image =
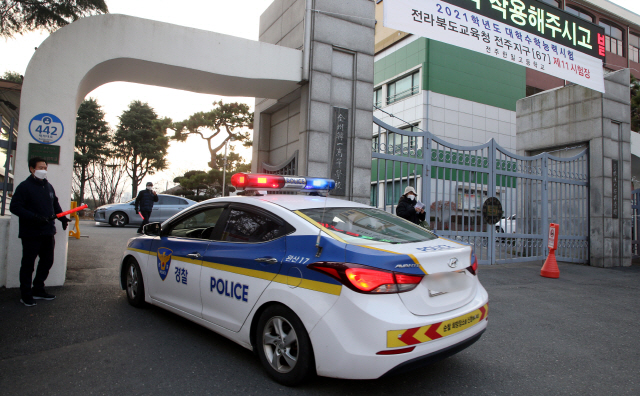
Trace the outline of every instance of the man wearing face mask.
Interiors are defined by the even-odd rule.
[[[144,225],[148,224],[149,220],[153,207],[154,202],[158,202],[158,197],[155,191],[153,191],[153,185],[151,182],[147,182],[145,190],[141,190],[136,198],[135,203],[135,208],[136,214],[141,213],[143,217],[143,221],[137,232],[142,234]]]
[[[52,217],[62,211],[53,187],[46,179],[48,164],[44,158],[35,157],[28,160],[31,175],[16,187],[10,206],[10,212],[19,217],[19,234],[23,247],[23,254],[20,271],[20,280],[21,302],[27,306],[36,306],[35,299],[52,300],[56,297],[46,292],[44,288],[44,283],[53,264],[56,231],[55,222]],[[65,231],[70,220],[65,217],[60,217],[62,226]],[[36,257],[40,258],[38,264],[35,278],[32,280]]]
[[[396,215],[412,222],[418,224],[425,220],[425,213],[424,208],[415,208],[417,202],[416,198],[417,194],[413,186],[407,186],[405,189],[404,194],[401,196],[396,208]]]

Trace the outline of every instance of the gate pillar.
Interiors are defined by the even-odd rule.
[[[375,3],[367,0],[344,0],[337,2],[309,0],[275,0],[262,15],[260,21],[260,41],[292,48],[303,48],[306,63],[303,70],[305,80],[297,91],[277,99],[256,99],[252,171],[330,177],[336,179],[337,187],[331,195],[369,204],[371,184],[371,154],[372,122]]]
[[[589,148],[589,200],[588,213],[589,235],[589,265],[601,267],[631,266],[631,228],[632,222],[631,201],[630,100],[629,86],[630,80],[629,68],[605,75],[605,94],[577,85],[571,85],[547,91],[517,101],[517,144],[519,154],[535,155],[545,151],[559,157],[569,157]],[[559,232],[562,239],[563,228]]]

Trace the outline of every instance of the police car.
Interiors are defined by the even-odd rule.
[[[153,223],[146,226],[144,235],[129,240],[121,264],[121,284],[131,305],[139,307],[149,302],[202,325],[256,352],[269,376],[284,385],[296,385],[315,375],[352,379],[373,379],[450,356],[477,341],[487,326],[488,294],[477,279],[478,264],[471,246],[442,238],[394,215],[362,204],[322,196],[317,192],[332,189],[336,183],[329,179],[238,173],[230,181],[247,195],[208,200],[184,210],[161,224]],[[312,192],[308,195],[265,194],[268,190]]]

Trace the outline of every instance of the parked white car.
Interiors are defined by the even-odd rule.
[[[501,219],[499,222],[495,224],[497,233],[515,233],[516,231],[516,215],[514,214],[505,218]]]

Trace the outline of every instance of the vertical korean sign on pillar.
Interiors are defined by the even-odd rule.
[[[331,156],[332,160],[331,167],[331,178],[335,180],[336,184],[332,194],[335,195],[346,195],[347,152],[348,134],[348,114],[349,110],[345,108],[333,107],[333,132],[332,136],[333,142],[333,151]]]
[[[589,88],[604,93],[603,64],[605,57],[605,37],[603,28],[565,12],[555,7],[532,0],[385,0],[383,26],[421,36],[478,52],[524,66]]]

